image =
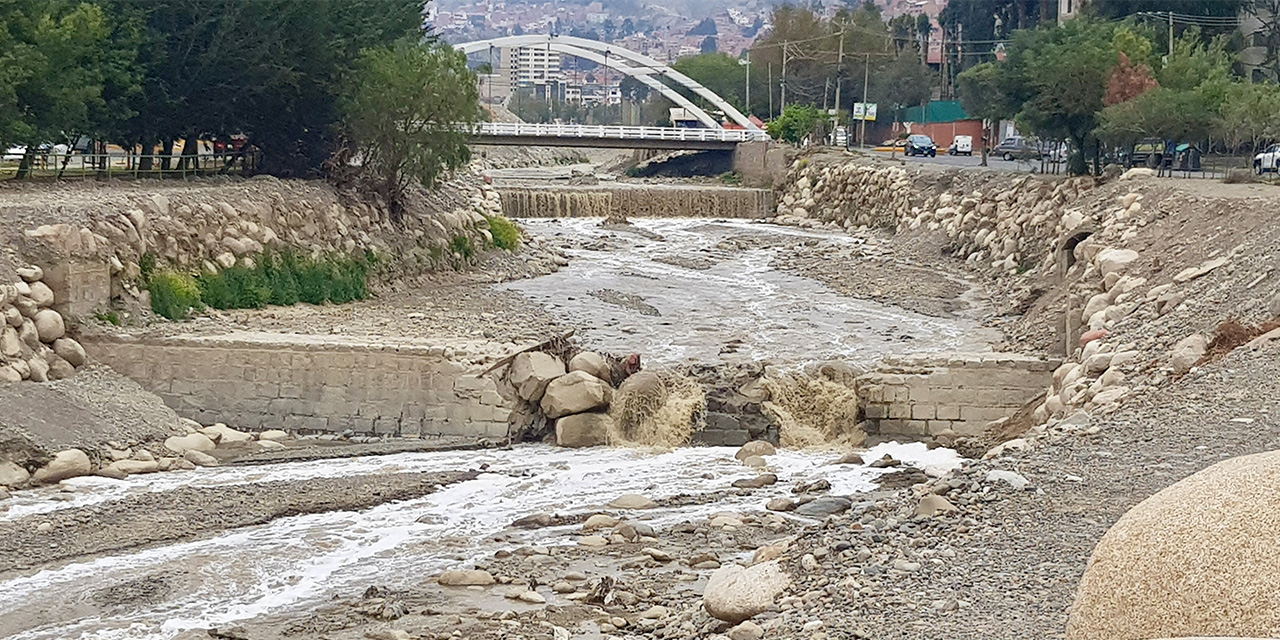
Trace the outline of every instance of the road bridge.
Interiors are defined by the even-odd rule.
[[[578,146],[667,149],[732,149],[739,143],[769,139],[759,126],[721,97],[686,75],[652,58],[614,45],[581,38],[553,35],[525,35],[498,38],[454,45],[457,49],[469,55],[499,48],[540,48],[593,61],[633,78],[690,112],[705,127],[698,129],[650,127],[593,127],[585,125],[519,125],[515,130],[507,127],[517,126],[493,122],[481,127],[479,144],[535,145],[540,146]],[[724,113],[725,117],[741,129],[725,129],[721,122],[664,80],[687,90]],[[518,127],[547,127],[540,130]]]
[[[754,130],[715,128],[685,128],[509,123],[482,123],[477,128],[474,144],[485,145],[543,146],[675,150],[733,150],[739,143],[769,140],[768,134],[758,129]]]

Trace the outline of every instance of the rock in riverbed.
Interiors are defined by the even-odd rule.
[[[438,584],[445,586],[489,586],[495,584],[496,580],[488,571],[480,570],[452,570],[443,572],[437,579]]]
[[[35,472],[32,477],[33,484],[52,484],[67,479],[87,475],[92,471],[92,465],[90,460],[84,452],[78,449],[70,449],[58,452],[50,462]]]
[[[775,598],[790,584],[790,578],[777,560],[745,568],[735,564],[724,566],[714,572],[708,582],[703,597],[703,606],[712,617],[732,623],[739,623],[763,612],[773,605]]]

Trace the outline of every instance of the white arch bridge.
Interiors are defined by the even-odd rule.
[[[742,142],[769,140],[768,134],[725,100],[693,79],[652,58],[620,47],[582,38],[552,35],[525,35],[498,38],[455,45],[457,49],[469,55],[499,48],[537,48],[578,57],[595,62],[635,79],[688,111],[702,124],[703,128],[598,126],[485,123],[477,131],[477,143],[548,146],[595,146],[666,149],[715,149],[732,148]],[[667,79],[691,91],[721,111],[743,129],[725,129],[718,120],[662,80]]]

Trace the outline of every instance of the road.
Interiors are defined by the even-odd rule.
[[[894,156],[902,159],[909,163],[925,163],[959,167],[978,167],[982,164],[980,155],[968,156],[950,156],[943,154],[933,157],[904,157],[900,152]],[[1039,161],[1028,161],[1022,160],[1006,161],[994,156],[988,156],[988,169],[997,171],[1018,172],[1041,172],[1042,166]],[[890,157],[890,153],[877,151],[868,153],[885,158]],[[1059,163],[1056,170],[1060,173],[1065,171],[1066,163]],[[1055,165],[1047,164],[1047,171],[1053,173]]]

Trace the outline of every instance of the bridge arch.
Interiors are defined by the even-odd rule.
[[[654,59],[632,51],[597,41],[567,36],[545,35],[526,35],[505,37],[460,44],[454,47],[467,54],[473,54],[491,47],[545,47],[549,50],[576,56],[609,66],[657,91],[661,94],[692,113],[708,127],[719,128],[721,124],[674,89],[654,77],[668,77],[723,111],[730,120],[749,130],[760,130],[747,117],[718,95],[687,76]]]

